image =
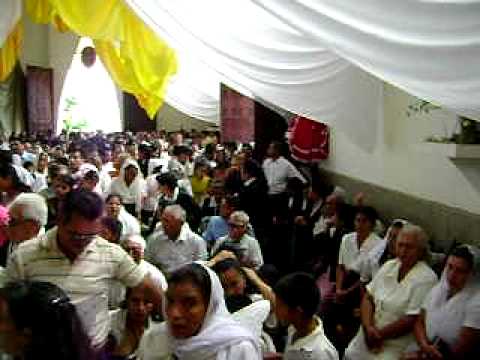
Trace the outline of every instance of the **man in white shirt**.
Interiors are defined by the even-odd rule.
[[[286,191],[288,178],[299,178],[305,185],[307,182],[303,175],[295,168],[296,167],[281,155],[281,144],[277,142],[272,142],[269,146],[267,152],[267,159],[265,159],[262,166],[269,186],[269,195],[276,195],[284,193]]]
[[[153,233],[147,242],[147,247],[144,259],[157,266],[165,273],[170,273],[182,266],[194,261],[203,260],[207,259],[207,251],[205,241],[198,235],[193,232],[186,221],[186,211],[179,205],[168,205],[164,210],[161,216],[161,228]]]

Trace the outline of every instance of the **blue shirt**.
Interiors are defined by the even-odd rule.
[[[229,231],[228,221],[223,218],[224,217],[218,216],[212,216],[209,221],[206,229],[203,235],[204,240],[208,243],[213,243],[219,238],[227,235]]]

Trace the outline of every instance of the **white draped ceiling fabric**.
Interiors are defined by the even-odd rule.
[[[375,138],[376,124],[380,111],[382,83],[325,48],[320,42],[303,34],[248,0],[238,1],[210,0],[206,1],[126,0],[133,10],[160,36],[179,52],[180,64],[174,94],[168,89],[166,101],[182,110],[189,109],[199,112],[186,112],[199,118],[211,119],[204,114],[218,112],[219,85],[220,81],[250,97],[259,97],[288,110],[336,126],[349,134],[356,143],[372,145]],[[195,103],[191,104],[188,96],[182,96],[182,88],[185,93],[194,95]],[[198,100],[206,99],[205,106],[199,106]],[[192,65],[183,68],[182,63]]]
[[[5,41],[12,31],[13,29],[20,19],[22,12],[22,5],[21,1],[17,0],[2,0],[0,8],[0,46],[1,48]]]

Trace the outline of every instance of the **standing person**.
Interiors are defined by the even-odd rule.
[[[120,196],[122,200],[122,203],[126,211],[136,218],[140,218],[140,213],[143,199],[145,196],[145,182],[140,173],[140,168],[135,160],[126,160],[123,164],[121,168],[119,177],[113,180],[111,184],[111,194],[115,194]]]
[[[213,271],[199,264],[193,263],[176,270],[169,279],[168,288],[164,310],[165,323],[153,325],[144,336],[139,347],[139,360],[183,359],[188,360],[218,360],[222,359],[237,360],[257,360],[261,359],[260,347],[253,334],[246,329],[232,318],[225,305],[223,290],[219,280]]]
[[[2,339],[1,350],[16,359],[31,360],[41,359],[58,360],[94,360],[95,355],[90,345],[89,339],[74,306],[65,292],[57,286],[48,282],[28,281],[17,281],[8,283],[0,289],[0,335]]]
[[[314,278],[305,273],[293,273],[281,279],[274,287],[274,291],[276,299],[275,311],[279,321],[289,325],[287,342],[284,353],[283,359],[287,360],[300,359],[323,360],[338,360],[339,358],[337,351],[326,336],[323,329],[322,320],[316,315],[320,301],[320,294],[316,285]]]
[[[161,301],[161,290],[157,288],[146,274],[121,247],[97,236],[101,229],[101,217],[103,213],[103,202],[97,193],[77,190],[68,194],[64,201],[57,228],[52,229],[45,234],[21,244],[11,256],[7,265],[7,277],[12,280],[26,280],[49,281],[61,287],[69,296],[81,315],[94,347],[99,354],[103,354],[109,330],[108,317],[108,292],[111,280],[118,280],[128,287],[146,286],[150,291],[154,304],[159,305]]]
[[[268,193],[270,198],[272,209],[282,209],[286,207],[287,196],[286,192],[287,188],[288,180],[292,178],[298,178],[304,185],[308,184],[306,180],[293,164],[281,155],[282,151],[282,144],[275,141],[269,144],[267,151],[267,157],[264,161],[262,166],[268,183]]]

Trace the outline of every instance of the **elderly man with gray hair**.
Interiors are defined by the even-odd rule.
[[[179,205],[170,205],[165,208],[161,216],[161,226],[148,238],[145,254],[145,259],[160,268],[163,272],[168,274],[182,266],[195,261],[206,260],[208,255],[205,241],[198,235],[193,232],[186,221],[186,211]]]
[[[257,240],[249,235],[247,233],[249,222],[249,216],[243,211],[235,211],[230,215],[228,223],[229,227],[228,235],[220,238],[216,241],[212,249],[212,255],[217,255],[218,253],[220,257],[214,256],[210,263],[214,263],[216,259],[219,261],[225,256],[225,250],[233,253],[243,265],[257,269],[263,265],[263,258],[260,246]]]
[[[8,241],[0,249],[0,266],[6,266],[10,254],[17,248],[20,243],[34,238],[44,232],[44,227],[47,222],[48,211],[46,203],[43,197],[37,194],[31,193],[21,193],[16,197],[8,207],[10,219],[7,229],[7,233]]]

